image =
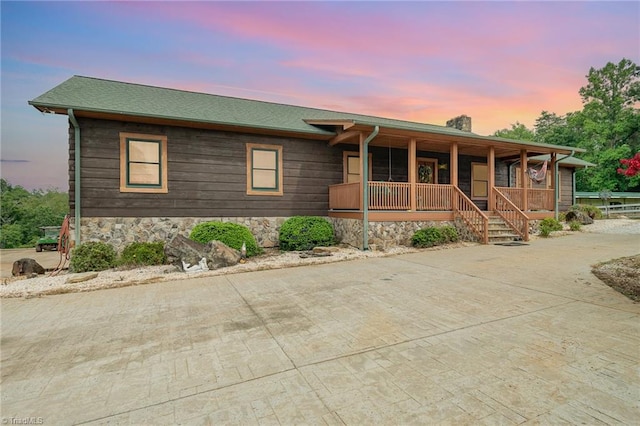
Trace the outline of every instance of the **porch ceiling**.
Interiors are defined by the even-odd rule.
[[[444,153],[449,153],[452,143],[458,143],[458,154],[482,157],[487,157],[490,147],[494,146],[496,158],[505,159],[519,158],[522,150],[526,150],[529,156],[556,153],[569,154],[575,149],[556,145],[550,145],[523,141],[501,140],[501,138],[485,137],[473,134],[466,136],[408,131],[390,128],[380,128],[378,135],[370,142],[369,146],[389,147],[403,149],[408,149],[410,139],[416,139],[417,150]],[[358,132],[368,134],[372,131],[371,126],[351,125],[343,137],[338,136],[339,143],[359,145]],[[578,148],[574,151],[583,151]]]

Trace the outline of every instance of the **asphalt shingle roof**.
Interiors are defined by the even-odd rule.
[[[304,119],[329,120],[375,121],[379,125],[392,127],[400,125],[418,127],[424,131],[446,131],[453,134],[465,134],[458,130],[450,128],[363,115],[238,98],[136,84],[79,76],[74,76],[28,103],[34,106],[43,108],[59,108],[123,114],[238,126],[330,135],[334,133],[306,123]]]
[[[478,135],[449,127],[364,115],[238,98],[143,85],[81,76],[74,76],[28,103],[41,110],[69,109],[112,114],[118,114],[251,128],[310,134],[330,137],[336,133],[308,123],[304,120],[348,120],[358,124],[445,135],[452,135],[467,138],[486,141],[510,142],[514,144],[550,148],[555,147],[569,150],[584,151],[571,147],[567,147]]]

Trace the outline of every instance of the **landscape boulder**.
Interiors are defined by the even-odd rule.
[[[566,213],[565,218],[566,222],[569,223],[573,221],[577,221],[583,225],[593,224],[593,218],[581,211],[570,211]]]
[[[18,260],[13,263],[12,272],[12,276],[30,276],[34,274],[45,274],[45,269],[33,259],[29,258],[23,258]]]
[[[220,241],[211,241],[205,245],[208,254],[207,258],[209,269],[217,269],[223,267],[232,266],[238,264],[241,258],[241,254],[239,251],[229,247]]]
[[[197,265],[205,257],[209,269],[216,269],[237,264],[241,258],[240,252],[227,246],[219,241],[212,241],[206,244],[202,244],[187,238],[182,235],[176,235],[165,247],[165,254],[169,263],[184,271],[183,263],[190,265]]]

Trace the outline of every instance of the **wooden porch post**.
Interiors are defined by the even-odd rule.
[[[522,211],[528,211],[528,189],[527,191],[528,184],[528,180],[527,167],[528,169],[527,160],[527,150],[521,150],[520,160],[521,164],[521,171],[520,169],[521,174],[520,179],[522,183]]]
[[[410,211],[417,211],[416,184],[416,164],[417,160],[416,143],[416,138],[411,138],[409,142],[408,151],[408,168],[410,188]]]
[[[360,211],[364,211],[363,195],[364,185],[364,162],[367,159],[363,159],[365,137],[362,131],[359,134],[359,170],[360,180],[359,185]]]
[[[450,183],[454,186],[458,187],[458,146],[457,142],[453,142],[450,148]]]
[[[493,195],[493,189],[495,186],[495,147],[490,145],[489,149],[487,165],[488,165],[488,210],[492,212],[496,208]]]
[[[555,212],[556,207],[559,202],[559,198],[556,189],[556,180],[560,177],[556,175],[556,167],[555,167],[557,159],[557,155],[555,152],[550,155],[550,162],[549,167],[551,168],[547,170],[547,173],[551,172],[550,186],[553,191],[553,196],[554,202],[553,204]],[[545,188],[548,189],[550,188]]]

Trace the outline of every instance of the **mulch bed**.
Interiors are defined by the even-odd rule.
[[[612,288],[622,294],[637,302],[640,302],[640,255],[633,256],[616,259],[593,266],[592,271],[599,279]]]

